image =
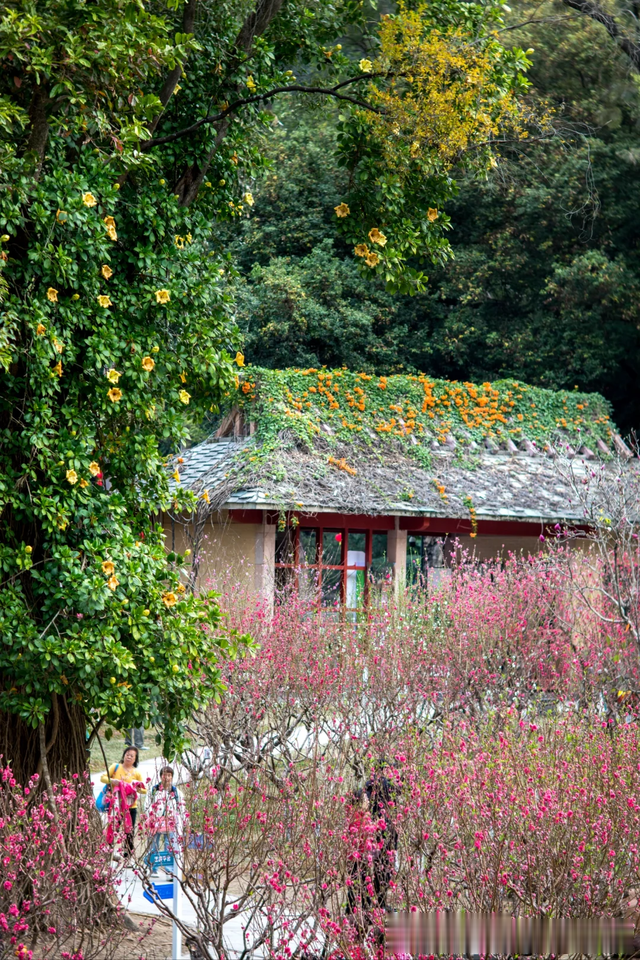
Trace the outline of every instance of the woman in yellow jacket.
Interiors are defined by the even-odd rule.
[[[120,763],[111,765],[106,773],[101,776],[101,783],[110,784],[120,780],[130,784],[140,793],[145,794],[146,790],[142,776],[137,769],[139,755],[137,747],[130,746],[125,749]],[[126,834],[126,847],[128,855],[133,855],[133,847],[134,833],[137,814],[137,797],[129,810],[133,827],[130,832]]]

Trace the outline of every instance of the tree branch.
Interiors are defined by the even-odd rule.
[[[578,16],[560,16],[556,17],[531,18],[513,25],[506,26],[497,31],[498,33],[507,32],[519,29],[525,26],[532,24],[552,23],[561,22],[568,22],[581,18]]]
[[[310,87],[296,84],[284,87],[278,87],[266,92],[239,99],[218,113],[207,115],[188,127],[169,135],[156,139],[150,139],[142,142],[141,149],[148,150],[154,147],[175,141],[196,131],[205,124],[221,122],[242,106],[268,100],[279,94],[296,92],[300,93],[319,94],[350,102],[356,105],[373,112],[379,112],[376,108],[364,101],[350,95],[337,92],[340,87],[366,77],[356,77],[330,88]],[[364,75],[368,78],[372,75]]]
[[[49,125],[47,115],[47,108],[49,104],[48,91],[43,83],[36,87],[29,109],[29,114],[31,122],[31,130],[25,153],[34,152],[37,160],[34,178],[37,182],[40,178],[49,136]]]
[[[178,63],[168,75],[159,93],[159,98],[162,104],[162,111],[157,115],[149,126],[150,133],[153,134],[181,76],[182,66]],[[195,31],[195,17],[198,0],[188,0],[183,13],[182,33],[192,35]]]
[[[252,48],[255,38],[263,34],[275,16],[279,13],[283,0],[258,0],[255,11],[247,16],[236,39],[235,47],[242,50],[248,54]]]
[[[201,169],[196,163],[189,165],[180,178],[176,190],[181,206],[189,205],[196,197],[214,156],[229,129],[231,113],[246,103],[263,101],[277,92],[290,92],[287,88],[252,97],[240,99],[217,115],[210,115],[185,130],[154,141],[150,140],[141,145],[144,151],[155,144],[165,143],[174,141],[197,129],[205,123],[218,123],[216,138]],[[245,19],[234,43],[236,53],[228,65],[228,73],[234,73],[242,58],[248,58],[251,54],[255,39],[263,34],[280,12],[283,0],[257,0],[255,8]],[[345,95],[341,95],[334,90],[326,92],[340,99],[350,99]],[[295,92],[325,92],[301,89]],[[370,109],[369,105],[359,104],[366,109]]]
[[[564,4],[599,23],[604,26],[610,36],[621,50],[626,54],[635,70],[640,71],[640,45],[622,32],[615,18],[591,0],[563,0]]]
[[[56,742],[59,728],[59,719],[60,715],[59,710],[58,698],[56,693],[52,693],[52,707],[53,721],[51,735],[50,739],[45,748],[45,754],[48,754]]]
[[[59,829],[59,824],[58,813],[50,773],[47,758],[47,752],[45,728],[44,722],[40,722],[38,726],[38,736],[40,751],[40,760],[38,767],[42,769],[45,782],[45,788],[49,805],[56,825]],[[64,839],[61,835],[62,848],[66,856]]]

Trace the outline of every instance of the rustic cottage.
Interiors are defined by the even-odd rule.
[[[373,591],[394,591],[407,584],[430,585],[445,576],[452,550],[466,550],[480,561],[510,552],[537,552],[546,533],[557,524],[584,522],[567,478],[558,467],[558,452],[571,459],[573,472],[590,469],[590,462],[627,450],[611,422],[609,407],[600,395],[566,391],[554,392],[510,380],[480,384],[441,381],[423,375],[378,377],[346,370],[271,370],[241,369],[229,410],[212,437],[175,457],[170,464],[173,488],[192,490],[197,504],[190,514],[179,507],[165,518],[169,546],[178,552],[191,549],[193,583],[199,590],[226,572],[270,603],[284,589],[294,587],[304,596],[328,607],[358,610]]]

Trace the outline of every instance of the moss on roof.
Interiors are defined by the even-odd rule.
[[[433,442],[444,443],[452,436],[461,447],[490,438],[499,444],[509,439],[517,444],[526,438],[541,448],[563,439],[571,443],[595,444],[598,438],[608,442],[614,430],[609,403],[599,394],[574,391],[555,391],[527,385],[511,379],[480,384],[442,380],[423,375],[375,376],[343,369],[296,369],[274,370],[248,366],[239,372],[235,397],[229,397],[243,409],[246,420],[255,422],[257,447],[272,450],[285,430],[311,445],[318,435],[341,442],[381,443],[388,438],[401,443],[424,463]]]

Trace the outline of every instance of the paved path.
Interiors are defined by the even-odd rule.
[[[129,912],[156,917],[164,916],[155,904],[149,902],[143,895],[143,886],[132,870],[126,869],[121,872],[121,882],[118,888],[119,899]],[[227,951],[230,956],[237,955],[242,951],[243,944],[242,927],[243,919],[240,915],[231,919],[225,926],[225,939]],[[197,926],[195,912],[191,904],[183,898],[180,911],[181,918],[193,927]],[[182,960],[187,960],[188,952],[183,946],[182,953]],[[160,883],[169,882],[162,874],[156,880]],[[257,950],[256,959],[264,956],[264,950]],[[172,957],[167,960],[181,960],[181,958]]]
[[[135,913],[158,917],[163,915],[156,905],[144,898],[144,886],[132,869],[123,869],[120,874],[121,881],[118,886],[118,897],[127,910]],[[225,937],[230,953],[240,952],[242,945],[242,917],[239,915],[225,924]],[[148,760],[141,759],[138,768],[147,786],[153,785],[159,781],[159,770],[169,763],[161,757]],[[190,779],[189,772],[183,765],[174,762],[169,764],[174,770],[174,781],[178,787]],[[196,927],[196,914],[191,904],[183,898],[181,908],[181,917],[188,923]],[[91,775],[93,790],[96,797],[104,785],[99,781],[104,771],[99,771]],[[170,882],[162,873],[154,880],[159,883]],[[183,947],[183,957],[188,957],[187,953]],[[170,960],[179,960],[179,958],[170,958]]]

